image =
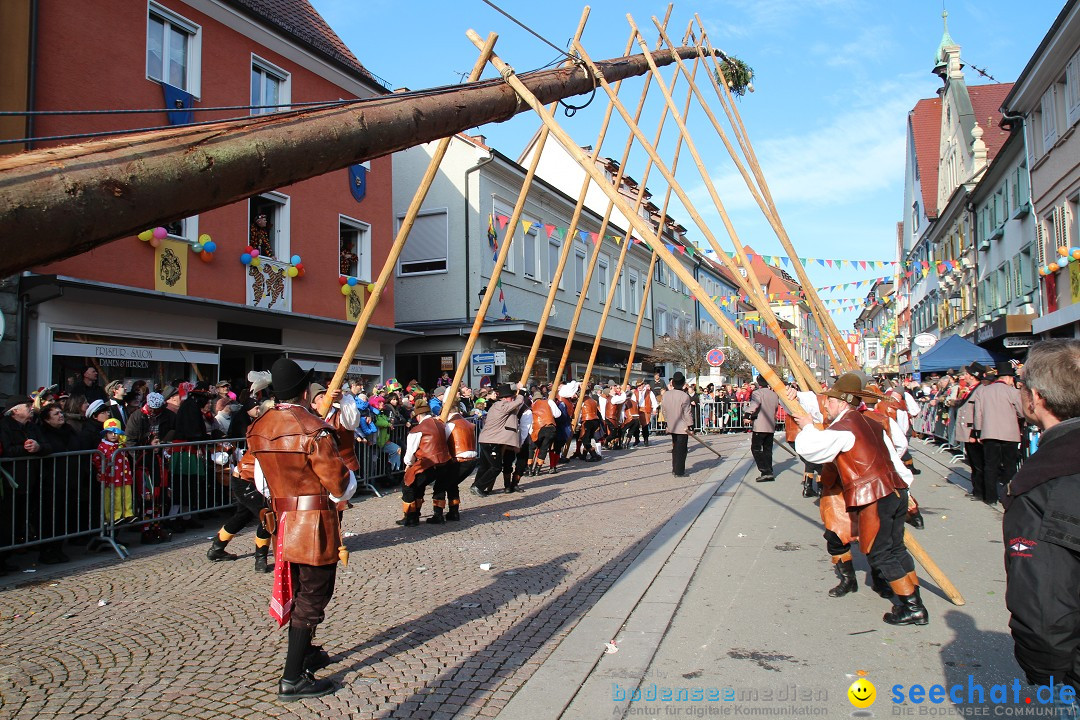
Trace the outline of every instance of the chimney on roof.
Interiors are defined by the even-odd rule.
[[[486,140],[486,136],[482,135],[483,134],[480,134],[473,136],[476,140],[479,143],[486,146],[487,145]]]

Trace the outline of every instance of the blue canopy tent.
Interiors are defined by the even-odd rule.
[[[912,360],[912,368],[914,372],[925,373],[943,372],[951,369],[958,371],[964,366],[974,362],[978,362],[988,366],[992,366],[999,361],[998,357],[988,351],[957,335],[952,335],[936,344],[929,350]]]

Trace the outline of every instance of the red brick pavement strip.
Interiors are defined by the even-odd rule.
[[[250,530],[232,543],[233,552],[247,553],[238,562],[211,564],[205,558],[206,541],[160,546],[124,562],[107,561],[92,569],[61,571],[0,593],[0,717],[314,718],[487,717],[497,713],[705,478],[717,460],[700,447],[690,453],[690,478],[671,478],[667,441],[661,437],[650,447],[615,453],[600,464],[571,464],[556,474],[523,481],[527,493],[477,499],[465,492],[461,523],[405,529],[391,524],[401,513],[396,497],[362,500],[346,516],[347,543],[353,553],[348,569],[339,570],[337,590],[318,638],[336,662],[321,673],[344,684],[334,696],[282,705],[274,695],[284,653],[284,632],[275,632],[266,610],[271,576],[252,573]],[[712,441],[718,448],[746,444],[745,434]]]

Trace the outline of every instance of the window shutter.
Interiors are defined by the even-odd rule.
[[[1072,227],[1073,219],[1071,209],[1068,201],[1065,201],[1060,210],[1061,245],[1071,249],[1073,243],[1072,232]]]
[[[1035,225],[1036,235],[1035,247],[1036,253],[1036,265],[1041,268],[1046,264],[1045,239],[1046,234],[1043,222],[1041,220]]]

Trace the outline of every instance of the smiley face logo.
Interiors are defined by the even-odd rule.
[[[873,684],[864,678],[859,678],[850,686],[847,693],[849,700],[854,707],[862,709],[870,707],[874,702],[876,698],[876,689]]]

